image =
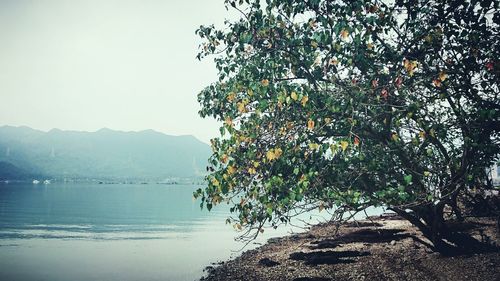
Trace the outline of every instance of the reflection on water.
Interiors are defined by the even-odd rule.
[[[23,184],[2,184],[0,188],[0,280],[195,280],[201,276],[203,268],[213,262],[225,260],[237,254],[243,245],[234,241],[235,231],[224,223],[229,209],[222,206],[210,212],[200,210],[199,203],[191,199],[196,186],[176,185],[134,185],[62,184],[41,185]],[[286,235],[289,229],[280,228],[276,231],[267,231],[257,242],[263,243],[269,237]]]
[[[190,232],[208,219],[215,219],[222,220],[228,213],[222,209],[209,213],[200,211],[199,204],[192,199],[192,194],[196,187],[180,185],[101,185],[91,184],[15,185],[0,185],[0,238],[52,238],[119,239],[139,239],[168,238],[174,233],[181,233]]]

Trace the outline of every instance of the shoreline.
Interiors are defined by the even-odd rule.
[[[313,281],[346,280],[479,280],[483,281],[498,280],[500,273],[500,251],[467,255],[443,256],[430,250],[428,240],[423,237],[416,228],[406,221],[396,216],[380,216],[361,221],[341,224],[337,236],[332,235],[336,227],[334,223],[325,223],[312,227],[306,232],[278,238],[269,239],[266,244],[254,249],[243,252],[239,257],[206,267],[206,275],[200,281],[245,280],[274,280]],[[498,245],[500,244],[495,218],[468,218],[465,224],[469,232],[478,238],[487,236]]]

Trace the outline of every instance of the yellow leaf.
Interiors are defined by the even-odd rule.
[[[334,154],[337,152],[337,145],[333,144],[330,145],[330,149],[333,155]]]
[[[447,79],[448,75],[444,72],[442,72],[444,71],[440,72],[439,76],[439,80],[441,81],[445,81]]]
[[[239,102],[237,103],[238,111],[241,113],[245,113],[246,111],[246,107],[244,103],[243,102]]]
[[[228,155],[227,154],[223,154],[221,157],[221,159],[220,159],[222,163],[227,163],[228,159]]]
[[[349,145],[347,141],[340,141],[340,145],[343,151],[345,151],[347,149],[348,145]]]
[[[269,84],[269,80],[267,79],[263,79],[261,82],[261,84],[265,87],[267,87]]]
[[[317,22],[316,24],[315,20],[310,20],[309,22],[309,26],[313,29],[315,29],[317,26]]]
[[[368,43],[367,45],[367,49],[372,50],[373,48],[373,44],[372,43]]]
[[[313,130],[315,125],[315,122],[313,120],[309,119],[307,125],[307,126],[309,130]]]
[[[278,101],[277,105],[279,109],[282,109],[283,105],[284,104],[280,101]]]
[[[236,96],[237,95],[233,92],[232,92],[227,96],[227,100],[230,102],[234,101],[234,100]]]
[[[279,132],[281,133],[279,134],[283,136],[286,135],[286,127],[281,127]]]
[[[212,178],[212,184],[217,187],[221,184],[219,182],[216,178]]]
[[[296,92],[292,91],[291,93],[291,97],[295,102],[298,98],[298,96]]]
[[[248,173],[251,174],[255,174],[256,173],[256,169],[252,167],[248,168]]]
[[[435,130],[434,129],[430,129],[429,134],[433,137],[435,137]]]
[[[410,61],[406,59],[403,60],[403,65],[406,69],[407,71],[410,66]]]
[[[311,41],[311,46],[315,49],[318,47],[318,43],[315,41]]]
[[[426,177],[430,175],[430,172],[428,171],[424,171],[423,175],[424,173],[424,177],[425,175]]]
[[[282,155],[282,149],[280,148],[276,148],[275,150],[274,148],[275,157],[278,158]]]
[[[345,29],[343,29],[340,34],[342,38],[343,39],[347,39],[348,35],[349,37],[349,32]]]
[[[254,160],[253,165],[255,168],[259,167],[260,163],[259,165],[259,162],[255,161]]]
[[[424,139],[426,134],[425,131],[420,131],[419,134],[420,138]]]
[[[228,166],[227,169],[227,173],[230,175],[235,173],[236,172],[236,168],[232,165],[230,166]]]
[[[303,96],[301,100],[301,102],[302,106],[305,106],[308,101],[308,96]]]
[[[225,120],[225,122],[228,126],[232,127],[233,125],[232,119],[229,117],[228,116]]]
[[[266,154],[266,158],[270,161],[274,160],[278,158],[282,155],[282,149],[280,148],[276,148],[274,149],[270,149]]]
[[[409,75],[412,76],[414,75],[415,68],[416,68],[418,64],[417,61],[413,61],[406,59],[403,62],[404,67]]]
[[[274,159],[276,158],[273,150],[269,150],[268,152],[267,150],[266,157],[269,161],[275,160]]]
[[[315,143],[311,143],[308,145],[311,150],[315,150],[319,148],[319,144]]]
[[[253,96],[253,90],[252,89],[248,89],[247,93],[249,96]]]
[[[398,137],[397,133],[393,132],[391,135],[392,140],[394,141],[398,141],[399,139],[399,135]]]

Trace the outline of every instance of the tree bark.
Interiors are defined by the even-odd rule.
[[[394,207],[388,209],[392,210],[405,219],[417,227],[427,239],[429,239],[433,246],[433,250],[444,255],[453,255],[459,253],[465,253],[481,251],[488,251],[493,249],[492,246],[481,242],[475,239],[468,234],[456,231],[449,227],[444,219],[444,204],[438,204],[434,205],[432,204],[421,206],[410,211],[405,210]]]
[[[444,206],[442,204],[434,205],[421,206],[409,212],[398,208],[392,208],[396,213],[407,220],[418,228],[427,239],[429,239],[433,246],[433,250],[445,254],[453,252],[456,247],[450,243],[448,239],[451,232],[446,225],[443,215],[443,210]]]

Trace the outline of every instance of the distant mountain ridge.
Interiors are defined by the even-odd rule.
[[[62,178],[97,178],[120,179],[152,179],[159,180],[174,177],[195,177],[203,174],[211,153],[208,145],[191,136],[172,136],[151,130],[132,132],[117,131],[105,128],[94,132],[66,131],[55,129],[45,132],[26,127],[1,126],[0,134],[0,179],[5,178],[5,174],[13,175],[19,170],[24,175],[43,175]]]

